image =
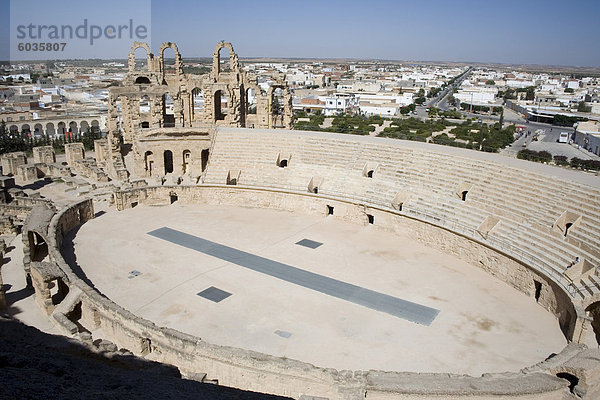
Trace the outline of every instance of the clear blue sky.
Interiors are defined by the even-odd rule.
[[[174,41],[184,57],[211,56],[218,40],[231,41],[240,57],[265,57],[368,58],[406,60],[463,61],[592,66],[600,67],[600,23],[600,0],[513,0],[499,1],[477,0],[380,0],[362,1],[319,0],[290,1],[280,0],[229,1],[135,0],[147,4],[151,2],[151,30],[152,48],[156,52],[162,41]],[[67,6],[68,0],[19,0],[39,5],[39,9],[60,8],[63,21],[81,22],[83,16],[100,20],[136,17],[136,10],[118,13],[104,1],[77,1],[79,11]],[[78,52],[79,57],[104,57],[125,58],[120,49],[106,42]],[[0,21],[0,47],[7,42],[7,21]],[[0,18],[5,18],[8,0],[1,0]],[[130,0],[120,0],[119,5],[129,4]]]

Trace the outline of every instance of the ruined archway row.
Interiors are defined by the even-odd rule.
[[[291,128],[292,113],[291,94],[284,81],[277,81],[264,93],[259,86],[255,77],[248,76],[241,66],[231,43],[219,42],[215,48],[211,73],[198,77],[188,77],[183,71],[183,61],[175,43],[166,42],[161,45],[158,57],[153,56],[147,43],[134,42],[129,55],[129,70],[121,87],[111,88],[109,100],[109,116],[114,122],[109,129],[116,135],[123,133],[124,138],[132,137],[136,130],[152,128],[183,128],[209,125],[266,128]],[[136,69],[135,53],[139,48],[146,52],[146,66]],[[168,70],[164,53],[168,48],[174,51],[174,68]],[[118,109],[123,113],[123,124],[119,127],[117,123]],[[223,57],[223,52],[229,52],[229,57]],[[273,104],[281,104],[281,107],[273,107]],[[278,96],[281,100],[273,101]]]
[[[132,150],[138,177],[149,177],[162,170],[161,175],[176,173],[180,168],[167,171],[162,168],[153,170],[147,165],[145,155],[149,150],[155,155],[179,146],[174,143],[183,139],[197,141],[191,150],[192,154],[199,154],[209,148],[214,126],[261,128],[292,128],[292,95],[281,76],[273,77],[273,84],[265,91],[259,86],[257,78],[246,73],[241,66],[231,43],[219,42],[214,50],[212,68],[210,74],[189,76],[183,72],[183,62],[177,46],[170,42],[162,43],[156,58],[151,52],[147,43],[134,42],[129,55],[129,70],[120,87],[110,87],[109,93],[107,122],[109,145],[106,160],[100,160],[110,165],[115,164],[114,172],[123,169],[122,153]],[[145,53],[145,66],[136,69],[136,51]],[[184,174],[203,172],[202,168],[185,168],[180,170]],[[167,63],[166,52],[174,52],[174,63],[172,68]],[[163,157],[157,157],[156,162],[163,163]]]
[[[54,137],[70,135],[84,135],[93,131],[99,132],[103,131],[103,122],[101,117],[89,119],[76,118],[74,119],[49,120],[43,119],[14,122],[10,122],[6,124],[6,129],[11,135],[32,136],[38,137],[43,136]]]

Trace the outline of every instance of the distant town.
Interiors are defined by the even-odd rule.
[[[495,152],[541,161],[565,162],[569,159],[597,159],[600,154],[600,80],[597,75],[574,72],[538,72],[500,67],[398,63],[378,61],[335,61],[285,60],[281,61],[242,60],[243,69],[257,78],[260,89],[266,92],[276,78],[284,79],[291,91],[295,129],[314,130],[392,137]],[[90,60],[86,61],[54,61],[8,64],[0,72],[0,131],[4,139],[2,152],[31,150],[34,145],[54,144],[55,150],[60,152],[64,143],[70,141],[87,141],[86,147],[93,148],[93,140],[106,133],[108,88],[119,84],[127,72],[127,62],[123,60]],[[210,72],[209,59],[184,60],[184,72],[189,75],[200,75]],[[194,93],[194,110],[202,110],[204,106],[204,93]],[[249,114],[256,105],[253,96],[249,93]],[[224,108],[228,98],[222,98]],[[166,107],[173,107],[168,99]]]

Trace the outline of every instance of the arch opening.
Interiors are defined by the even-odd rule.
[[[140,46],[134,49],[134,70],[137,71],[147,71],[148,69],[148,58],[149,54],[145,48]],[[149,84],[149,79],[148,82]]]
[[[569,222],[565,224],[564,237],[568,237],[567,236],[569,230],[573,225],[573,223]]]
[[[142,76],[138,76],[140,77],[137,77],[134,83],[137,84],[149,84],[151,83],[148,77]]]
[[[191,161],[191,151],[189,150],[184,150],[182,153],[182,158],[183,172],[184,174],[188,172],[189,172],[189,165]]]
[[[194,114],[203,112],[205,108],[205,105],[204,90],[196,87],[192,91],[193,110]]]
[[[163,127],[175,127],[174,103],[172,98],[168,92],[163,95]]]
[[[231,68],[230,57],[231,55],[229,49],[225,47],[222,47],[218,52],[219,73],[226,73],[231,72]]]
[[[164,162],[164,169],[165,175],[173,172],[173,155],[172,151],[168,150],[165,150],[163,154]]]
[[[567,380],[569,383],[569,391],[574,394],[575,394],[575,389],[579,382],[579,378],[576,376],[572,374],[565,372],[561,372],[556,374],[557,377],[560,378]]]
[[[176,68],[176,53],[174,49],[170,47],[164,47],[162,54],[163,66],[165,75],[174,75],[177,73]]]
[[[145,165],[145,169],[150,177],[152,174],[154,167],[154,160],[152,151],[146,151],[144,155]]]
[[[142,95],[139,99],[139,113],[142,114],[149,114],[151,111],[151,104],[150,97],[147,95]]]
[[[229,102],[228,94],[223,90],[217,90],[214,95],[214,110],[215,120],[224,120],[228,113],[228,100]]]
[[[201,165],[202,171],[203,173],[206,169],[208,163],[209,157],[209,149],[203,149],[201,153]]]

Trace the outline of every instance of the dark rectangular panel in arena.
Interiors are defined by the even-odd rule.
[[[230,296],[232,294],[225,291],[224,291],[213,286],[210,287],[198,293],[197,294],[197,295],[217,303],[225,299]]]
[[[323,244],[319,242],[308,239],[303,239],[297,242],[296,243],[296,244],[307,247],[313,249],[315,249]]]
[[[437,316],[439,310],[401,299],[307,271],[230,247],[166,227],[163,227],[148,233],[149,235],[220,259],[306,288],[379,311],[419,324],[429,326]]]

